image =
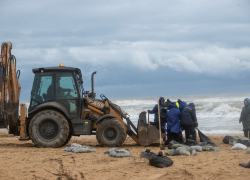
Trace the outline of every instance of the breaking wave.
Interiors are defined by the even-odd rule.
[[[222,103],[218,105],[211,103],[207,103],[209,104],[197,106],[196,108],[197,114],[201,115],[200,116],[204,115],[205,116],[231,116],[238,117],[240,115],[241,109],[241,108],[229,106],[231,105],[224,103]]]
[[[114,100],[112,101],[113,103],[118,105],[121,106],[136,106],[141,105],[139,106],[144,105],[152,105],[157,103],[157,101],[153,100],[139,100],[133,99],[131,100]]]
[[[203,133],[211,135],[214,134],[242,134],[242,124],[239,124],[239,119],[240,115],[243,105],[243,101],[245,98],[250,96],[250,94],[229,94],[227,95],[216,95],[216,97],[213,95],[205,95],[181,96],[181,100],[188,102],[186,103],[194,102],[195,104],[197,117],[199,125],[199,128]],[[154,105],[157,104],[158,97],[147,97],[145,98],[133,98],[116,99],[115,101],[111,101],[118,105],[129,114],[132,121],[136,126],[140,112],[145,111],[149,109],[153,109]],[[175,97],[167,97],[172,101],[176,101],[178,97],[174,96]],[[154,115],[150,113],[150,121],[154,121]]]
[[[169,98],[171,101],[175,101],[178,99],[180,99],[187,102],[187,103],[194,102],[196,108],[196,112],[199,125],[199,128],[203,133],[211,135],[226,134],[242,134],[242,124],[239,124],[239,119],[240,115],[243,105],[243,101],[246,97],[250,97],[250,93],[246,94],[239,94],[205,95],[201,95],[175,96],[171,96],[165,97],[165,99]],[[109,98],[112,102],[120,106],[124,111],[128,113],[132,122],[137,126],[138,119],[139,115],[142,111],[152,110],[160,97],[145,97],[143,98]],[[154,114],[150,114],[149,118],[150,122],[154,120]],[[26,103],[27,107],[29,106],[29,103]]]

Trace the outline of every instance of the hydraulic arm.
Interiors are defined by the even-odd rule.
[[[19,122],[18,114],[19,102],[21,88],[20,83],[18,79],[20,74],[20,70],[16,71],[16,60],[15,56],[11,54],[12,45],[11,41],[7,43],[2,43],[1,49],[0,70],[0,98],[1,96],[0,103],[0,127],[2,128],[6,128],[9,124],[9,133],[12,134],[19,135],[20,133],[18,128],[20,123]]]

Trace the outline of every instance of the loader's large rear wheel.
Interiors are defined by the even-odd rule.
[[[97,140],[101,146],[106,146],[110,147],[121,146],[126,139],[127,133],[126,135],[126,131],[122,123],[115,119],[108,119],[103,121],[97,126],[96,136]]]
[[[69,136],[69,126],[67,121],[64,116],[57,112],[52,110],[45,110],[41,112],[40,112],[33,117],[30,123],[29,128],[29,133],[30,137],[35,145],[39,147],[52,147],[57,148],[62,146],[70,139]]]

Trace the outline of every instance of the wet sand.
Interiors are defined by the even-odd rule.
[[[33,145],[32,141],[19,141],[17,136],[9,135],[7,131],[0,131],[0,180],[9,179],[57,179],[68,172],[73,178],[80,179],[120,179],[139,179],[156,179],[160,180],[167,179],[240,179],[250,179],[249,175],[250,169],[241,167],[240,168],[239,163],[246,163],[250,161],[250,154],[246,154],[246,150],[230,150],[233,145],[225,144],[222,141],[225,135],[220,135],[208,136],[217,145],[220,150],[219,152],[197,152],[197,156],[168,156],[175,162],[171,167],[163,168],[157,168],[149,165],[148,160],[140,156],[141,152],[145,151],[145,149],[151,149],[152,152],[158,153],[161,149],[157,146],[152,146],[146,147],[138,146],[129,136],[126,140],[122,148],[129,148],[131,153],[132,157],[116,158],[111,157],[103,153],[110,148],[104,147],[100,147],[97,142],[95,136],[87,136],[73,137],[68,144],[76,143],[93,146],[97,152],[76,154],[62,150],[66,147],[56,148],[38,148]],[[64,176],[62,179],[66,179]]]

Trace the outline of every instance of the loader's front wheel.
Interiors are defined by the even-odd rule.
[[[32,119],[29,126],[29,134],[31,139],[36,146],[41,147],[51,147],[58,148],[62,146],[66,143],[69,138],[69,125],[67,121],[64,116],[57,112],[52,110],[44,110],[35,115]]]
[[[100,145],[103,146],[113,147],[118,146],[122,146],[123,142],[126,140],[126,136],[127,136],[125,128],[122,123],[115,119],[109,119],[102,121],[98,126],[96,132],[96,138]]]

